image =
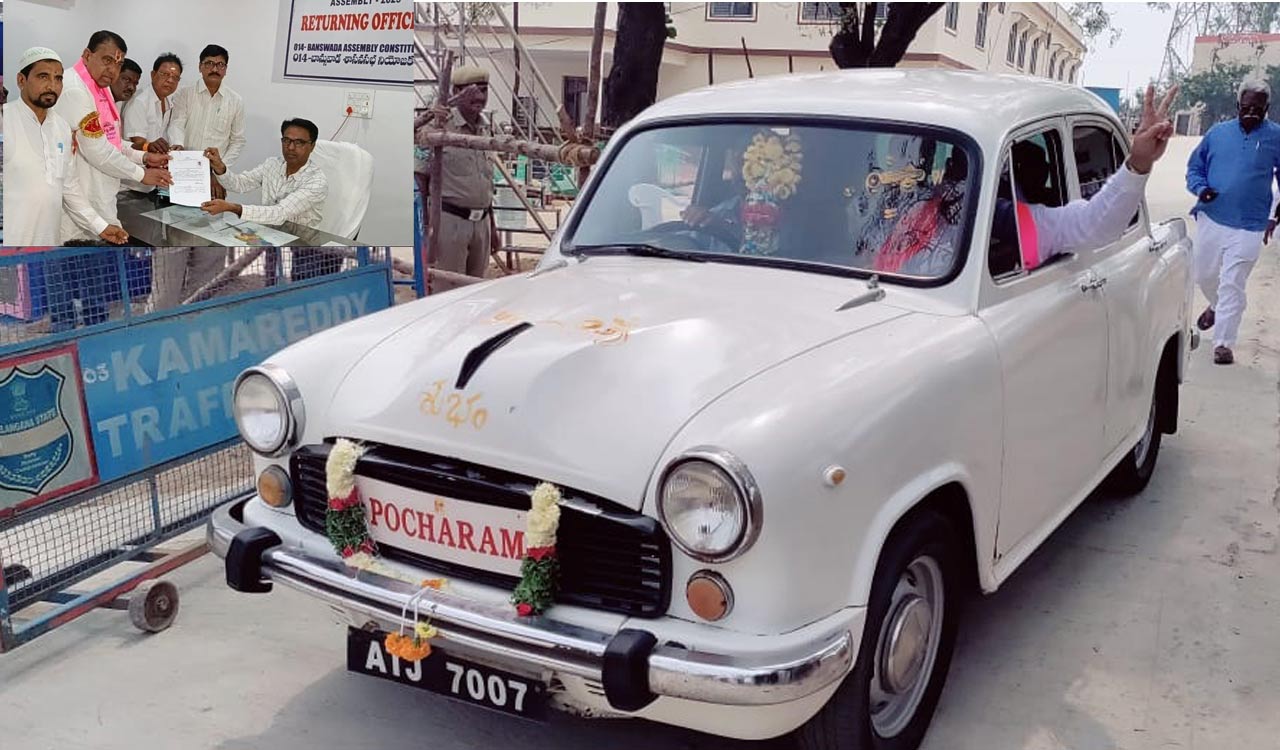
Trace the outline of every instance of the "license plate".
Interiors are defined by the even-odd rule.
[[[424,659],[415,663],[405,662],[387,652],[383,643],[385,633],[349,628],[347,643],[347,666],[350,671],[381,678],[451,697],[458,700],[527,719],[542,720],[546,715],[546,696],[544,687],[540,682],[455,657],[436,648]]]

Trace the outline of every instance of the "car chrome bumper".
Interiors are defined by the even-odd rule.
[[[237,519],[236,511],[245,501],[241,499],[218,508],[209,520],[207,532],[210,549],[225,560],[228,584],[240,591],[265,592],[276,581],[344,610],[358,613],[388,628],[398,628],[410,599],[420,593],[418,611],[429,614],[443,641],[470,649],[517,670],[560,672],[603,684],[610,705],[621,711],[637,711],[660,696],[731,706],[777,705],[805,698],[832,685],[849,671],[855,657],[855,640],[849,629],[835,629],[805,646],[745,655],[690,650],[670,643],[659,643],[653,634],[633,628],[604,632],[558,622],[546,617],[520,618],[508,607],[498,607],[435,590],[422,591],[405,582],[367,571],[354,570],[333,559],[324,559],[282,545],[273,531],[247,526]]]

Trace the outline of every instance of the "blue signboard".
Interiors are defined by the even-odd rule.
[[[237,436],[232,410],[232,387],[237,374],[287,346],[315,332],[390,306],[386,274],[369,273],[349,276],[268,296],[222,305],[89,336],[78,342],[89,422],[102,481],[111,481]]]

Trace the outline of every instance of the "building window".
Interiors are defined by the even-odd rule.
[[[1026,59],[1027,42],[1029,41],[1029,30],[1023,32],[1019,38],[1017,60],[1017,64],[1020,69],[1024,67]]]
[[[952,2],[946,4],[945,28],[953,32],[957,30],[959,17],[960,3],[956,2]]]
[[[1018,31],[1016,25],[1010,27],[1007,49],[1007,63],[1011,65],[1015,64],[1018,41]]]
[[[1041,44],[1041,41],[1038,37],[1032,44],[1029,63],[1028,72],[1033,75],[1036,73],[1037,67],[1038,56]]]
[[[756,4],[752,2],[713,2],[707,4],[707,20],[714,20],[752,21],[756,20]]]
[[[1067,80],[1066,76],[1066,72],[1068,60],[1065,57],[1061,62],[1058,73],[1058,80],[1063,81]]]
[[[887,20],[889,2],[878,2],[876,10],[876,21],[883,22]]]
[[[587,95],[588,81],[587,77],[564,76],[562,87],[562,99],[565,110],[575,124],[581,127],[584,123],[587,107]]]
[[[975,46],[979,49],[985,49],[990,3],[983,2],[979,4],[978,10],[977,25],[975,35]]]
[[[838,22],[841,16],[840,4],[836,2],[802,2],[800,6],[800,14],[799,23],[804,24],[829,24]]]

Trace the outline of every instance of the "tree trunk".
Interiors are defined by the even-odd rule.
[[[656,101],[659,73],[667,33],[665,9],[663,3],[637,2],[621,2],[619,6],[611,70],[604,84],[602,125],[615,128],[628,121]]]
[[[894,67],[901,61],[919,30],[945,3],[918,3],[896,2],[889,3],[885,23],[878,41],[875,37],[875,18],[879,3],[864,3],[860,15],[858,3],[840,3],[842,15],[839,27],[828,48],[833,60],[839,68],[876,67]]]
[[[840,3],[841,15],[840,27],[833,36],[828,48],[833,60],[841,69],[867,66],[874,48],[875,34],[875,20],[878,3],[866,3],[863,13],[859,13],[859,3]]]
[[[909,46],[922,26],[939,10],[946,4],[941,2],[925,3],[912,3],[896,2],[890,4],[884,28],[871,56],[870,67],[892,67],[902,60]]]

